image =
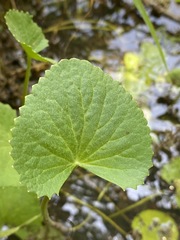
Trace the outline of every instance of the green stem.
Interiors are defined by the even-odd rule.
[[[161,46],[154,27],[151,21],[150,20],[148,15],[142,2],[142,0],[133,0],[135,7],[137,8],[141,15],[144,21],[148,27],[151,34],[156,44],[163,63],[166,70],[168,73],[168,69],[167,64],[165,59],[164,54],[162,50]]]
[[[35,216],[25,222],[20,225],[16,227],[12,228],[9,229],[4,231],[0,231],[0,240],[1,238],[2,236],[4,240],[4,237],[7,237],[17,232],[22,228],[30,224],[42,216],[39,214]]]
[[[121,227],[114,222],[114,221],[101,211],[93,206],[81,200],[74,196],[69,193],[62,190],[61,191],[64,195],[68,197],[69,195],[73,200],[74,201],[79,204],[87,207],[95,212],[100,215],[103,219],[109,223],[120,233],[124,236],[128,235],[127,234]]]
[[[83,227],[86,222],[89,221],[90,217],[90,215],[87,216],[86,219],[76,226],[72,227],[67,227],[60,223],[61,222],[56,222],[51,219],[48,212],[48,208],[49,198],[46,196],[44,196],[41,203],[41,210],[42,214],[45,224],[46,224],[59,230],[63,233],[71,232],[79,230],[82,226]]]
[[[74,232],[78,230],[84,226],[90,219],[91,217],[89,213],[87,216],[82,222],[75,226],[71,228],[71,231]]]
[[[110,218],[114,218],[125,213],[126,212],[131,210],[145,203],[146,202],[151,200],[155,197],[159,195],[161,195],[161,193],[158,193],[154,194],[145,198],[142,199],[137,202],[136,202],[133,204],[125,208],[114,213],[109,216]]]
[[[44,196],[41,203],[41,210],[42,214],[45,224],[46,224],[59,230],[63,233],[66,233],[70,231],[71,229],[65,226],[59,222],[56,222],[51,219],[49,215],[48,208],[49,198],[46,196]]]
[[[25,75],[24,85],[23,90],[22,101],[22,105],[24,105],[25,101],[25,97],[28,93],[28,88],[30,76],[31,70],[31,60],[32,60],[30,56],[27,55],[27,67]]]
[[[48,207],[49,198],[46,196],[44,196],[41,203],[41,210],[43,218],[46,223],[52,220],[49,218]]]
[[[101,201],[101,200],[105,194],[109,187],[112,183],[110,182],[108,182],[104,188],[100,193],[98,196],[97,200],[100,201]]]

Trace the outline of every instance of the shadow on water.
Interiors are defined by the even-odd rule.
[[[0,50],[1,54],[0,67],[0,101],[8,103],[14,108],[18,108],[20,104],[21,87],[24,78],[25,62],[21,57],[22,51],[5,27],[3,16],[8,9],[14,7],[28,11],[34,15],[34,19],[44,30],[45,35],[49,40],[49,47],[43,54],[56,60],[74,57],[88,60],[99,66],[117,80],[122,65],[124,53],[129,51],[138,52],[142,42],[152,42],[150,35],[140,16],[135,9],[131,1],[103,0],[99,1],[77,0],[59,1],[55,0],[9,1],[0,1],[0,16],[1,20],[0,29]],[[125,192],[115,185],[109,184],[105,181],[81,169],[76,169],[64,186],[62,191],[67,191],[83,201],[88,203],[109,215],[127,207],[143,198],[156,194],[157,196],[126,212],[120,214],[113,219],[129,234],[126,239],[134,239],[132,235],[131,222],[136,214],[145,209],[159,209],[170,214],[176,221],[178,225],[180,221],[180,210],[176,208],[175,201],[174,188],[161,179],[159,172],[163,165],[175,156],[179,156],[180,142],[180,98],[179,89],[167,83],[155,84],[146,91],[146,107],[150,111],[149,124],[152,131],[154,154],[153,161],[154,165],[150,170],[150,174],[145,181],[145,185],[139,186],[137,190],[129,189]],[[97,213],[74,201],[72,197],[61,193],[60,197],[54,196],[51,201],[49,211],[53,219],[64,222],[68,226],[73,227],[87,219],[83,227],[72,233],[68,233],[66,239],[111,240],[125,239],[111,225],[104,221]],[[176,39],[180,30],[180,24],[170,16],[179,12],[180,6],[171,1],[168,6],[163,6],[164,14],[158,12],[158,7],[149,5],[147,9],[155,26],[162,45],[167,54],[167,62],[170,69],[177,67],[180,63],[179,57],[180,45]],[[34,63],[32,68],[31,85],[34,84],[49,64],[39,63]],[[157,195],[163,190],[164,195]],[[104,196],[100,196],[104,190]],[[149,1],[145,1],[147,5]]]

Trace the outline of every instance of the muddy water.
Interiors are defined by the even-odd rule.
[[[34,19],[44,30],[45,35],[49,40],[50,47],[42,53],[45,55],[57,59],[76,57],[82,59],[86,59],[101,67],[105,71],[112,75],[114,79],[118,80],[120,69],[123,64],[123,56],[125,52],[132,51],[139,52],[142,42],[152,41],[147,28],[139,15],[132,5],[132,1],[114,1],[107,0],[102,1],[72,0],[66,1],[48,0],[40,1],[36,0],[32,1],[22,1],[0,1],[0,8],[1,26],[0,45],[1,58],[0,63],[0,101],[8,103],[14,108],[20,107],[20,99],[25,69],[25,62],[22,56],[22,51],[8,32],[4,23],[3,16],[6,11],[13,6],[23,10],[28,11],[34,15]],[[119,187],[112,185],[107,185],[107,182],[80,169],[78,169],[73,173],[63,189],[69,192],[84,201],[89,203],[109,215],[118,210],[126,207],[144,197],[146,197],[163,190],[166,194],[157,197],[128,212],[115,218],[116,223],[120,225],[128,234],[126,239],[134,239],[131,229],[131,221],[134,216],[142,210],[150,208],[157,209],[170,213],[179,225],[180,219],[180,210],[175,208],[173,188],[169,188],[169,185],[160,178],[159,171],[165,163],[174,156],[178,156],[180,152],[180,98],[179,89],[167,83],[161,84],[155,84],[148,89],[146,93],[145,106],[150,127],[152,131],[154,155],[153,161],[154,165],[150,170],[150,174],[145,181],[145,185],[139,186],[137,190],[128,189],[124,193]],[[75,232],[71,232],[67,233],[66,239],[81,240],[87,239],[90,240],[105,240],[109,239],[118,240],[125,238],[106,222],[96,213],[85,206],[75,203],[72,197],[67,197],[61,193],[60,197],[54,196],[49,210],[53,219],[62,220],[67,226],[74,227],[88,217],[84,226]],[[176,41],[169,40],[177,37],[180,31],[180,25],[178,22],[160,14],[152,8],[147,8],[152,21],[156,27],[161,43],[167,54],[167,62],[170,69],[180,66],[180,59],[178,55],[180,50],[180,44]],[[33,67],[30,85],[34,84],[49,65],[33,63]],[[179,8],[180,13],[180,6],[176,4],[172,1],[169,7],[172,13]],[[105,195],[99,201],[99,195],[103,189],[106,189]]]

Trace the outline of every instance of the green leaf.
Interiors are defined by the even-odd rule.
[[[132,223],[132,227],[134,231],[135,232],[141,234],[142,238],[140,239],[145,240],[160,240],[164,238],[168,240],[178,240],[178,229],[176,224],[174,220],[167,214],[160,211],[154,210],[146,210],[144,211],[143,211],[134,218]]]
[[[26,13],[21,11],[15,10],[14,9],[8,11],[5,16],[6,22],[10,31],[11,31],[13,35],[20,43],[25,44],[31,47],[33,51],[37,53],[39,52],[48,46],[48,40],[46,40],[43,34],[41,29],[32,19],[33,16],[26,12]]]
[[[26,13],[21,11],[15,10],[13,9],[8,11],[5,16],[7,26],[15,38],[21,45],[25,52],[32,58],[36,60],[55,63],[52,59],[46,58],[37,53],[45,49],[48,45],[48,40],[45,38],[43,33],[41,29],[32,19],[33,16],[26,12]]]
[[[24,50],[31,59],[34,59],[38,61],[45,62],[49,62],[53,64],[54,64],[57,62],[55,61],[54,60],[50,58],[44,57],[41,55],[33,51],[31,47],[27,45],[22,43],[21,45]]]
[[[13,131],[13,138],[11,142],[13,148],[12,155],[15,161],[14,166],[21,176],[22,183],[27,185],[28,191],[34,191],[40,196],[46,195],[50,198],[52,194],[58,193],[61,187],[76,166],[82,167],[103,178],[120,186],[124,189],[128,187],[135,187],[143,182],[144,177],[148,174],[148,169],[151,165],[152,150],[151,149],[151,141],[149,133],[149,129],[141,111],[131,97],[117,81],[113,81],[111,77],[106,74],[100,69],[94,66],[87,61],[75,59],[63,60],[51,67],[37,85],[33,86],[32,93],[26,97],[25,105],[20,110],[21,116],[16,119]]]
[[[0,237],[6,235],[6,236],[11,234],[19,230],[26,225],[26,231],[32,233],[32,231],[35,232],[40,228],[41,224],[41,220],[40,213],[41,213],[39,201],[37,197],[34,193],[28,193],[26,188],[21,186],[22,187],[6,187],[4,188],[0,187],[0,197],[1,195],[0,202],[0,228],[4,225],[5,225],[11,228],[13,228],[4,233],[0,231]]]
[[[19,184],[19,175],[16,170],[12,167],[14,161],[13,160],[10,155],[11,149],[9,142],[11,138],[11,134],[10,130],[14,125],[14,119],[16,116],[16,112],[8,105],[0,103],[0,186],[18,186]]]

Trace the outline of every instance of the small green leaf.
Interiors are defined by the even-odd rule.
[[[16,116],[16,112],[8,105],[0,103],[0,186],[18,186],[19,184],[19,175],[16,170],[12,167],[14,161],[13,160],[10,155],[11,149],[9,142],[11,138],[11,134],[10,130],[14,125],[14,119]]]
[[[22,183],[27,185],[28,190],[34,191],[40,196],[46,195],[50,198],[54,193],[58,193],[61,187],[76,166],[82,167],[103,178],[120,186],[124,189],[128,187],[135,187],[143,182],[144,177],[148,174],[148,169],[151,165],[152,150],[151,149],[151,139],[149,133],[149,129],[141,111],[131,97],[118,82],[114,81],[98,67],[95,67],[87,61],[75,59],[63,60],[51,67],[37,85],[33,86],[32,93],[26,97],[25,105],[20,110],[21,116],[16,119],[13,131],[13,138],[11,143],[13,148],[12,155],[15,161],[14,166],[21,176]]]
[[[15,10],[14,9],[8,11],[5,16],[6,22],[9,29],[15,38],[21,45],[25,52],[32,58],[36,60],[54,63],[52,59],[41,56],[41,55],[37,53],[41,51],[44,49],[48,46],[48,40],[45,38],[43,33],[41,29],[32,19],[33,16],[26,12]]]
[[[140,239],[145,240],[160,240],[164,238],[168,240],[178,240],[178,229],[176,224],[174,220],[167,214],[160,211],[154,210],[147,210],[143,211],[134,218],[132,223],[132,227],[136,235],[138,231],[138,233],[143,237]]]
[[[40,27],[34,22],[33,23],[32,17],[29,13],[16,10],[10,10],[6,13],[5,18],[9,29],[16,39],[18,41],[23,44],[25,44],[29,46],[31,46],[32,50],[37,53],[39,52],[48,46],[48,40],[46,40],[44,36]]]

